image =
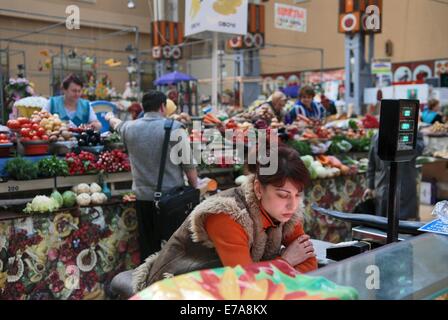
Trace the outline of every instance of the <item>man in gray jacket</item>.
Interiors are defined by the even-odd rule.
[[[387,216],[387,201],[389,193],[389,180],[390,162],[381,160],[378,156],[378,145],[379,135],[377,134],[373,137],[369,155],[369,162],[367,174],[368,189],[364,193],[363,199],[371,198],[375,198],[376,216]],[[417,179],[416,158],[422,154],[424,149],[423,135],[419,133],[417,138],[416,157],[409,162],[399,164],[398,174],[401,175],[401,185],[400,208],[399,216],[400,220],[419,220],[419,204],[417,200]]]
[[[167,240],[162,238],[157,227],[157,216],[154,203],[154,195],[157,185],[162,150],[165,133],[164,125],[165,121],[164,117],[167,98],[164,93],[157,91],[150,91],[143,96],[142,103],[144,111],[144,116],[134,121],[123,122],[112,114],[106,114],[106,120],[110,122],[111,127],[118,132],[127,148],[131,165],[133,181],[133,190],[137,198],[136,207],[139,225],[139,240],[142,262],[148,256],[160,250],[162,241]],[[169,155],[173,146],[178,143],[179,135],[181,138],[179,142],[186,145],[181,150],[191,150],[187,132],[180,122],[175,121],[172,129],[171,140],[169,148],[165,168],[162,187],[162,193],[177,187],[184,186],[184,172],[190,185],[196,189],[198,177],[192,154],[189,157],[190,163],[175,164]]]

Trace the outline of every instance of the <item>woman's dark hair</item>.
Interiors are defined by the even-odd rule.
[[[269,156],[272,152],[278,152],[278,168],[276,173],[272,175],[263,175],[260,173],[260,169],[269,167],[270,163],[264,165],[260,165],[257,160],[257,165],[248,166],[250,172],[253,173],[263,186],[272,185],[278,187],[282,187],[288,179],[294,184],[298,186],[305,186],[309,184],[311,180],[309,172],[302,160],[299,153],[295,150],[283,144],[280,144],[277,150],[272,149],[268,152]]]
[[[143,96],[142,101],[143,109],[145,113],[148,112],[152,112],[159,111],[160,108],[162,104],[166,104],[167,98],[167,96],[163,93],[159,91],[153,90],[151,90]]]
[[[75,84],[80,86],[83,87],[83,83],[81,79],[76,75],[74,74],[70,74],[63,80],[62,85],[63,89],[67,90],[69,87],[71,83],[75,83]]]
[[[299,98],[306,97],[306,96],[310,96],[314,97],[315,95],[315,90],[310,86],[305,86],[301,88],[299,92]]]

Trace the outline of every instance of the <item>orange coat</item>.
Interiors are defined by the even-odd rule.
[[[214,215],[210,215],[205,222],[205,228],[211,241],[212,241],[223,265],[231,267],[238,265],[247,265],[253,263],[250,253],[249,242],[249,238],[246,232],[242,226],[233,220],[231,216],[224,213]],[[317,269],[317,258],[310,258],[302,263],[293,267],[298,271],[302,273],[306,273]],[[296,226],[293,233],[282,243],[286,247],[298,238],[305,234],[302,226],[299,222]],[[263,225],[265,230],[271,227],[275,227],[275,225],[270,217],[261,209],[261,214]],[[277,259],[281,259],[280,255]]]

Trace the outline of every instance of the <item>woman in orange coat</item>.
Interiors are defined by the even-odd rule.
[[[253,173],[241,187],[228,190],[206,200],[197,206],[184,223],[174,234],[159,253],[148,258],[133,274],[133,290],[137,292],[169,275],[177,275],[199,270],[227,266],[246,265],[257,262],[283,259],[298,271],[304,273],[317,269],[317,262],[312,243],[308,235],[303,234],[303,190],[310,179],[308,171],[295,150],[282,146],[278,150],[278,169],[274,175],[263,175],[263,166],[257,165],[253,169]]]

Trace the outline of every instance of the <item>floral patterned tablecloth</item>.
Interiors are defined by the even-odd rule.
[[[286,262],[279,260],[264,262],[243,267],[239,266],[233,268],[229,267],[197,271],[167,279],[157,282],[134,296],[130,300],[354,300],[358,298],[358,293],[354,288],[340,286],[322,277],[311,277],[300,274]]]
[[[36,299],[67,299],[72,300],[105,299],[105,287],[117,273],[134,268],[139,264],[140,260],[137,238],[137,220],[134,204],[115,204],[71,210],[55,214],[0,221],[0,300],[9,299],[13,300]]]
[[[346,241],[351,239],[351,225],[347,223],[330,218],[318,213],[311,209],[311,204],[316,204],[320,207],[348,213],[352,212],[357,205],[362,202],[362,196],[367,185],[366,174],[356,174],[358,175],[336,177],[332,179],[324,179],[314,180],[310,186],[305,191],[305,232],[311,236],[311,238],[335,243]]]

